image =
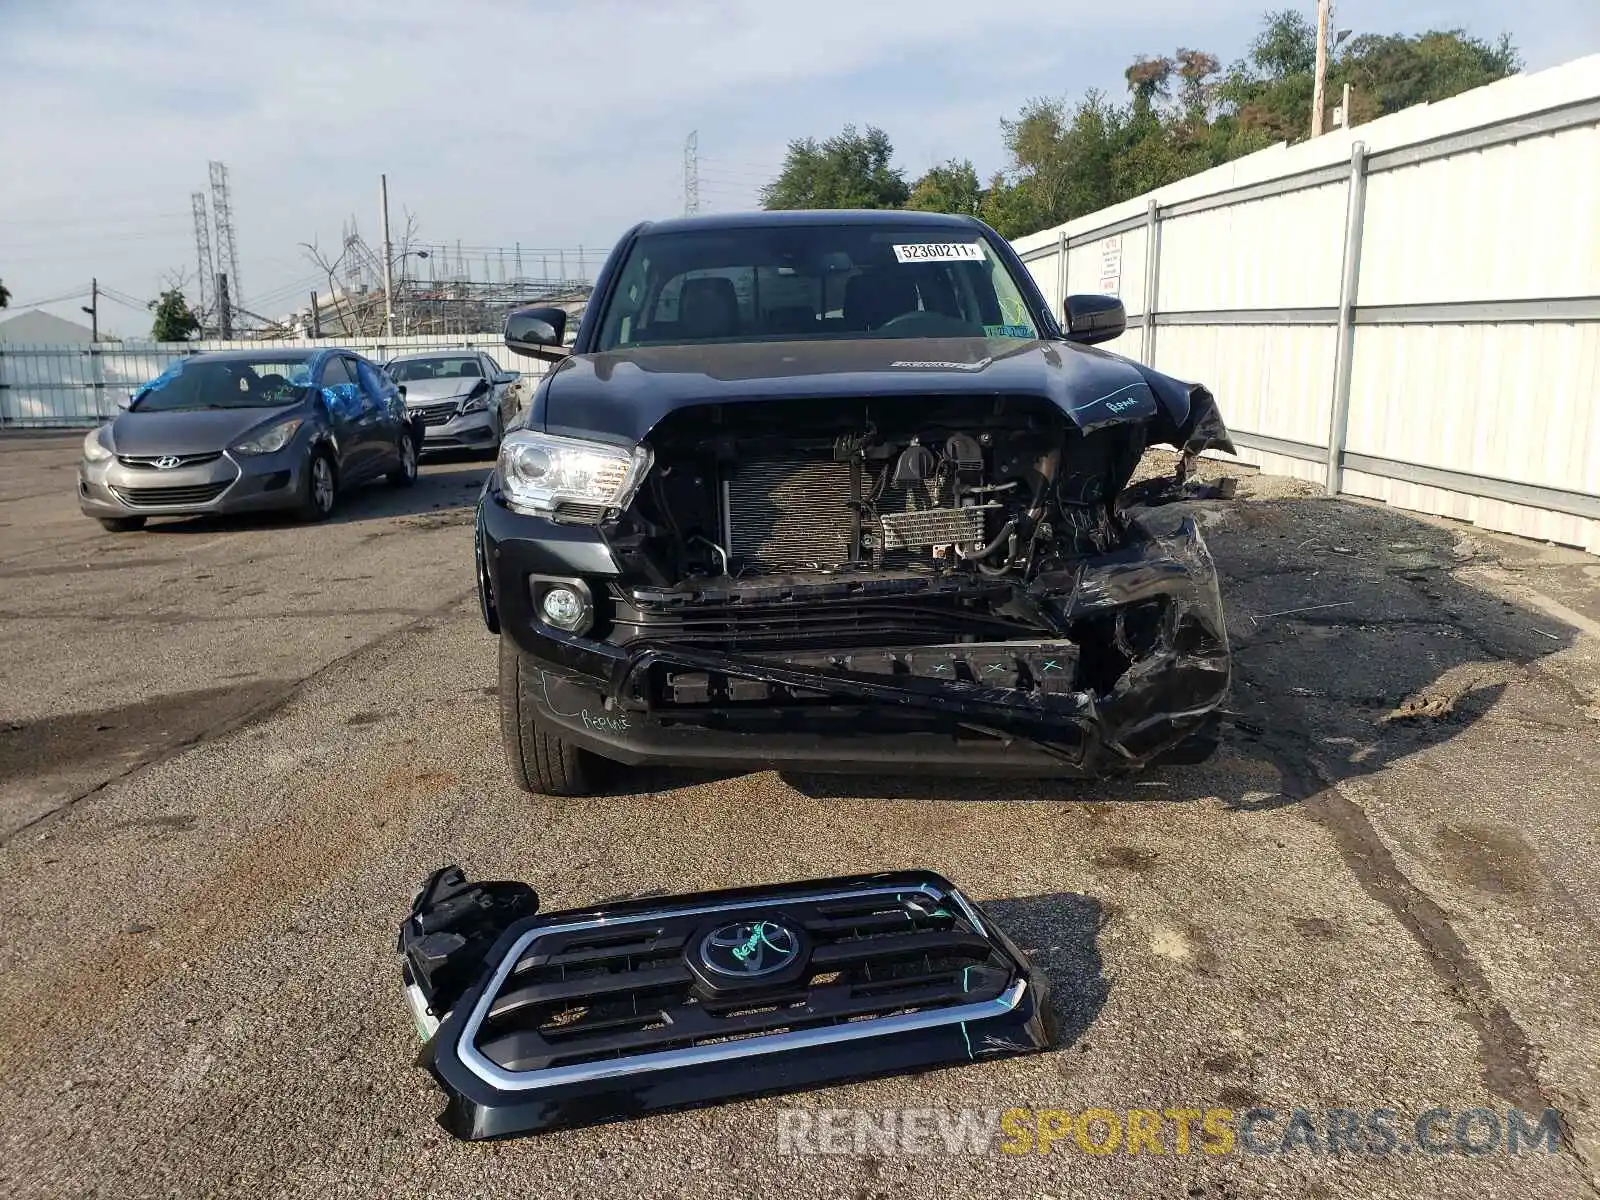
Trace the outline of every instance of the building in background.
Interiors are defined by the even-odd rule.
[[[93,345],[93,333],[90,327],[38,310],[28,310],[8,318],[0,319],[0,344],[23,345]]]

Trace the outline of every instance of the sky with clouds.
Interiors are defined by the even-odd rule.
[[[388,173],[392,219],[414,213],[419,241],[525,248],[524,271],[541,270],[541,248],[566,249],[569,274],[581,245],[589,269],[632,221],[682,211],[684,138],[698,131],[703,210],[747,209],[794,137],[831,135],[848,122],[885,128],[910,176],[947,157],[970,157],[983,175],[1005,166],[999,123],[1031,96],[1123,91],[1123,70],[1136,56],[1198,46],[1227,61],[1240,57],[1271,0],[1012,0],[999,6],[962,0],[451,0],[275,0],[270,4],[184,0],[0,0],[0,272],[17,306],[87,288],[91,275],[132,298],[154,295],[168,271],[195,271],[190,193],[206,188],[208,159],[229,165],[244,306],[275,316],[301,303],[318,276],[298,244],[338,245],[343,221],[354,215],[369,242],[378,242],[378,174]],[[1365,33],[1461,27],[1487,39],[1509,31],[1532,71],[1600,50],[1598,0],[1526,0],[1512,7],[1483,0],[1343,0],[1335,23]],[[125,336],[147,332],[148,315],[107,301],[102,326]],[[77,318],[75,299],[49,309]]]

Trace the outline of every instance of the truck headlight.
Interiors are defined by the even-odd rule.
[[[291,418],[272,425],[235,444],[234,449],[249,456],[276,452],[288,444],[303,422],[300,418]]]
[[[551,515],[559,505],[575,506],[562,519],[583,519],[584,523],[597,524],[608,511],[627,507],[653,462],[653,453],[648,446],[620,447],[598,442],[527,431],[515,431],[503,439],[497,466],[498,481],[509,508],[532,515]]]
[[[111,446],[111,426],[107,424],[90,431],[85,438],[83,445],[83,456],[88,462],[97,463],[106,461],[113,457],[114,452]]]

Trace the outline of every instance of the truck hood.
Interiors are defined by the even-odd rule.
[[[1197,394],[1213,419],[1216,413],[1208,393],[1130,360],[1097,349],[1063,341],[973,338],[817,340],[653,347],[571,356],[551,371],[528,422],[554,433],[638,443],[666,414],[687,406],[789,399],[922,395],[1029,396],[1052,402],[1085,432],[1110,424],[1151,423],[1154,442],[1166,441],[1186,449],[1201,424],[1208,427],[1202,448],[1233,449],[1219,420],[1208,420],[1193,402]]]

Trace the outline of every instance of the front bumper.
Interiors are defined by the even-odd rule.
[[[651,1112],[1051,1049],[1059,1037],[1046,979],[978,906],[942,877],[926,871],[898,871],[613,903],[592,909],[540,914],[534,890],[515,882],[467,883],[459,868],[445,868],[425,882],[398,937],[406,995],[425,1045],[418,1059],[449,1098],[440,1122],[458,1138],[481,1139],[635,1117]],[[770,931],[753,965],[729,954],[725,931]]]
[[[584,749],[626,764],[683,764],[715,769],[789,768],[842,773],[878,772],[1093,777],[1121,768],[1196,760],[1215,742],[1218,709],[1230,686],[1230,660],[1215,566],[1194,520],[1152,515],[1125,547],[1029,582],[976,585],[1010,590],[1009,604],[1050,626],[1045,634],[983,641],[842,643],[835,653],[826,648],[737,650],[658,635],[615,640],[568,635],[539,621],[532,598],[550,578],[581,578],[598,597],[606,591],[609,555],[597,531],[508,514],[487,494],[480,506],[479,555],[486,616],[537,664],[520,700],[538,722]],[[839,601],[807,598],[802,585],[791,585],[776,602],[766,596],[756,612],[789,618]],[[720,587],[721,612],[738,610],[757,585]],[[1132,613],[1160,613],[1135,637]],[[816,591],[851,589],[848,581],[814,584]],[[1111,679],[1103,664],[1114,653],[1122,666]],[[883,586],[865,576],[862,588]]]
[[[449,450],[481,450],[493,448],[495,444],[494,414],[487,409],[462,414],[445,404],[415,405],[410,411],[413,419],[421,421],[424,431],[422,450],[426,452]]]
[[[80,460],[78,475],[79,510],[91,517],[153,517],[235,513],[292,508],[299,499],[307,455],[298,439],[273,454],[249,456],[223,451],[169,470],[134,464],[119,456],[99,463]]]

